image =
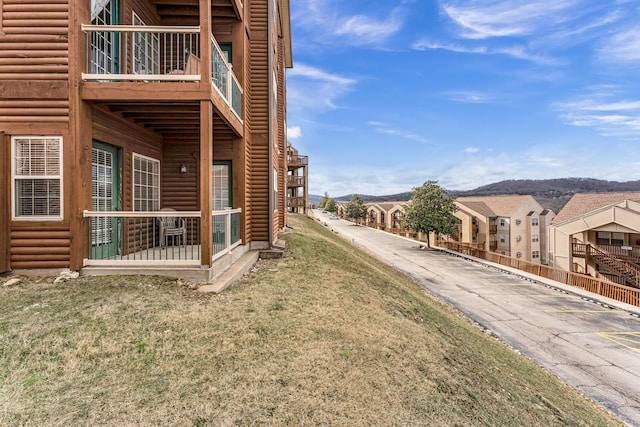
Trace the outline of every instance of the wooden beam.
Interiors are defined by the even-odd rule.
[[[243,12],[244,12],[242,4],[240,0],[231,0],[232,5],[236,18],[240,21],[244,20],[243,19]]]
[[[134,82],[82,82],[80,90],[81,96],[84,100],[108,102],[135,101],[162,101],[175,102],[191,100],[192,101],[200,101],[209,97],[209,93],[206,89],[202,90],[197,82],[168,82],[156,83]]]

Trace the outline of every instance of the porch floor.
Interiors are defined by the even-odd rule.
[[[132,262],[141,263],[141,262],[153,264],[170,262],[191,265],[195,262],[199,267],[201,256],[201,245],[181,245],[175,246],[162,247],[158,246],[123,255],[116,255],[99,259],[89,259],[85,260],[85,266],[98,265],[102,266],[109,265],[116,266],[120,265],[124,262]]]

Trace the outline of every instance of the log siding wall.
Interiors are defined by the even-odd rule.
[[[82,218],[82,210],[91,207],[91,139],[120,148],[122,210],[132,210],[132,154],[136,153],[160,160],[161,174],[161,206],[184,210],[200,210],[200,140],[191,134],[183,138],[165,139],[118,113],[110,112],[107,101],[96,103],[82,99],[84,82],[80,81],[80,73],[84,71],[84,35],[78,27],[90,19],[89,0],[0,0],[0,142],[2,174],[1,180],[3,208],[0,212],[1,251],[6,254],[0,261],[0,272],[6,268],[80,268],[87,253],[87,221]],[[243,208],[243,243],[268,242],[271,229],[274,239],[286,223],[286,189],[285,70],[283,47],[277,28],[273,28],[273,45],[269,46],[269,0],[244,0],[244,20],[217,18],[212,32],[220,43],[232,43],[234,68],[243,88],[243,105],[244,135],[236,135],[222,117],[213,113],[213,160],[232,160],[234,206]],[[62,221],[11,221],[11,169],[10,146],[12,135],[54,135],[63,137],[63,171],[64,208]],[[163,24],[153,5],[145,0],[122,0],[121,23],[131,24],[133,10],[148,25]],[[278,211],[269,222],[272,195],[270,160],[278,172]],[[270,103],[269,89],[274,73],[278,84],[277,117]],[[155,102],[141,92],[140,98],[120,101]],[[273,69],[269,68],[269,48],[273,54]],[[181,175],[179,167],[187,165],[187,173]]]
[[[245,225],[250,229],[251,241],[269,242],[269,228],[270,190],[269,185],[271,172],[269,168],[269,121],[270,117],[269,98],[269,84],[270,74],[268,64],[268,0],[251,0],[249,9],[250,47],[249,79],[248,84],[251,95],[251,102],[249,106],[248,116],[251,124],[250,145],[250,157],[248,157],[247,171],[251,179],[248,189],[249,196],[247,201],[251,211],[251,221]]]
[[[69,25],[67,0],[46,0],[27,2],[20,0],[1,0],[0,5],[0,129],[6,133],[3,143],[3,154],[7,154],[5,184],[2,188],[5,193],[3,226],[9,228],[7,237],[8,243],[7,253],[12,268],[64,268],[70,266],[70,247],[72,240],[69,227],[70,215],[69,192],[73,191],[71,174],[69,168],[75,160],[63,154],[64,216],[63,221],[11,221],[10,196],[12,161],[10,157],[11,135],[55,135],[63,137],[63,152],[67,152],[73,145],[68,131],[69,117],[69,48],[68,39]]]

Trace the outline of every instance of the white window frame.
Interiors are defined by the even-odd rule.
[[[532,236],[532,242],[539,242],[539,235],[536,234]]]
[[[507,226],[506,219],[502,218],[501,219],[500,217],[499,222],[500,227],[505,227]]]
[[[532,226],[539,226],[539,219],[537,218],[532,218]]]
[[[12,219],[18,221],[61,221],[64,216],[64,193],[63,176],[64,172],[63,153],[63,139],[61,136],[41,135],[37,136],[31,135],[25,136],[11,136],[11,188],[12,194],[11,201]],[[58,215],[18,215],[16,200],[17,195],[16,184],[17,180],[58,180],[60,189],[59,201],[60,211]],[[58,170],[57,174],[34,175],[17,175],[16,152],[17,141],[25,139],[32,140],[57,140],[59,145],[58,166]]]
[[[159,160],[151,157],[146,156],[136,153],[132,153],[132,177],[131,181],[132,185],[132,210],[137,212],[154,211],[158,211],[160,208],[160,194],[161,190],[160,183],[160,167],[161,165]],[[136,183],[136,159],[155,165],[157,165],[157,175],[152,170],[151,177],[157,177],[157,192],[153,183],[150,187],[147,183],[146,188],[151,188],[153,192],[152,197],[146,197],[145,202],[148,206],[149,201],[154,205],[152,210],[142,210],[136,209],[136,201],[142,200],[136,190],[136,185],[142,186],[142,184]],[[146,171],[147,175],[149,175]]]

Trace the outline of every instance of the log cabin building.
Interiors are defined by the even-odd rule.
[[[173,269],[199,271],[205,281],[215,275],[215,261],[242,251],[271,247],[286,224],[286,108],[285,71],[292,66],[289,0],[0,0],[0,272],[19,269],[69,269],[90,274],[100,268],[113,272]]]

